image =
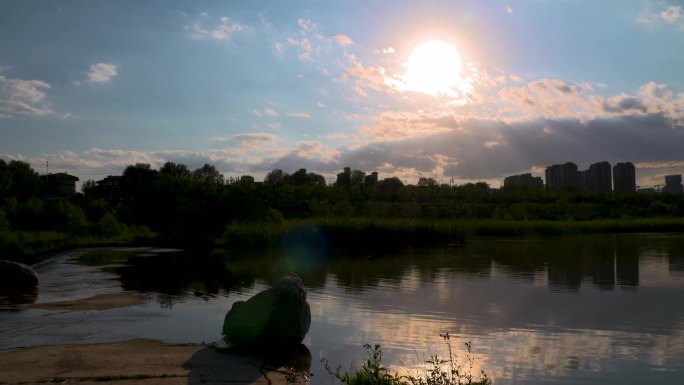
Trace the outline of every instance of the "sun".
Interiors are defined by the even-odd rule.
[[[407,70],[402,77],[403,89],[406,90],[419,92],[434,96],[445,95],[443,96],[457,97],[464,81],[461,76],[462,66],[461,56],[455,46],[446,42],[438,40],[431,40],[417,46],[411,53],[405,66]]]

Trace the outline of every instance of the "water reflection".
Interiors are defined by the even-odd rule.
[[[412,250],[386,255],[338,255],[316,243],[314,250],[325,250],[324,258],[290,242],[285,249],[257,253],[242,251],[224,255],[200,256],[169,250],[131,249],[106,249],[76,253],[64,261],[44,267],[37,302],[79,297],[115,290],[142,292],[152,296],[152,301],[139,306],[97,313],[59,314],[28,309],[23,312],[0,312],[0,348],[47,342],[78,342],[87,337],[81,331],[85,324],[93,330],[87,339],[155,338],[173,342],[216,341],[225,313],[234,301],[248,298],[290,270],[301,274],[307,286],[312,310],[312,327],[304,342],[312,353],[313,384],[329,383],[319,360],[323,355],[333,363],[343,364],[364,359],[364,343],[380,343],[385,349],[385,357],[396,369],[411,370],[421,363],[429,351],[440,350],[439,333],[450,332],[455,348],[472,339],[477,368],[485,369],[497,384],[522,383],[681,383],[684,373],[684,235],[604,235],[568,238],[481,240],[453,248]]]

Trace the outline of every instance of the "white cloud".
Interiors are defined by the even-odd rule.
[[[511,6],[507,6],[506,8],[506,12],[509,14],[512,14],[513,12],[513,8]]]
[[[649,27],[653,27],[663,22],[680,27],[680,31],[684,31],[684,16],[681,5],[671,5],[664,1],[656,1],[652,0],[646,2],[644,8],[637,18],[637,21],[642,24]]]
[[[662,19],[671,24],[675,23],[682,19],[682,11],[681,6],[669,6],[665,11],[661,11],[660,15]]]
[[[238,23],[232,23],[229,17],[224,16],[220,18],[220,23],[209,27],[205,27],[198,23],[194,25],[190,30],[190,35],[193,39],[202,40],[206,39],[221,40],[230,40],[236,32],[246,31],[247,27]]]
[[[306,19],[300,19],[302,18],[298,19],[298,24],[300,28],[300,33],[303,35],[310,31],[314,31],[317,27],[315,23],[310,20]]]
[[[287,114],[287,115],[291,117],[305,119],[311,119],[311,115],[309,113],[305,112],[291,112]]]
[[[116,64],[108,63],[98,63],[90,66],[89,71],[87,75],[89,83],[98,84],[108,83],[114,76],[118,75],[118,67]]]
[[[314,47],[308,39],[304,37],[300,39],[292,38],[288,38],[286,41],[287,44],[291,46],[299,48],[299,53],[298,55],[300,59],[305,60],[311,60],[312,56],[315,52]]]
[[[38,80],[10,79],[0,75],[0,119],[10,119],[15,115],[43,116],[51,114],[55,112],[46,105],[38,105],[45,101],[46,95],[43,90],[51,88],[48,83]]]
[[[353,41],[349,36],[339,34],[337,35],[332,36],[332,40],[343,46],[348,46],[353,44]]]
[[[28,115],[37,116],[42,116],[50,114],[53,112],[51,109],[45,107],[43,108],[35,107],[27,104],[23,102],[10,100],[0,100],[0,113],[5,113],[2,115],[6,116],[16,114]]]
[[[277,117],[279,114],[274,110],[270,108],[262,108],[264,109],[260,110],[255,109],[252,111],[254,115],[259,116],[263,116],[265,115],[273,117]]]
[[[3,92],[8,94],[11,100],[22,100],[34,103],[42,101],[46,95],[39,89],[49,89],[50,85],[42,81],[36,80],[9,79],[2,76],[0,76],[0,88]]]

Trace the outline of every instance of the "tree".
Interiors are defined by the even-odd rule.
[[[431,177],[430,178],[424,177],[420,177],[418,181],[417,186],[422,187],[434,187],[438,186],[438,183],[436,179]]]
[[[379,194],[380,199],[386,201],[391,201],[396,198],[396,194],[399,189],[404,186],[403,182],[399,178],[395,177],[391,177],[389,178],[385,178],[378,182],[377,187]]]
[[[292,174],[292,183],[295,185],[302,185],[307,183],[307,170],[304,168],[302,168]]]
[[[267,174],[264,180],[264,183],[269,184],[281,184],[285,183],[289,176],[288,174],[284,172],[280,169],[274,169]]]
[[[81,191],[85,196],[89,196],[94,195],[95,191],[96,191],[97,185],[95,181],[91,179],[87,179],[89,180],[84,181],[81,186]]]
[[[209,182],[217,184],[223,184],[224,178],[222,174],[216,170],[215,166],[207,164],[204,164],[204,166],[193,171],[193,177],[196,181],[205,182]]]
[[[190,179],[192,176],[192,174],[185,164],[177,164],[173,162],[166,162],[160,169],[160,174],[171,176],[177,179]]]
[[[33,170],[29,164],[21,161],[13,160],[6,164],[4,160],[0,160],[0,201],[2,198],[15,197],[23,201],[37,194],[44,183],[38,173]]]

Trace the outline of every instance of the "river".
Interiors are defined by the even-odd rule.
[[[311,329],[303,342],[312,354],[312,385],[333,383],[320,362],[322,357],[344,369],[365,359],[364,343],[381,344],[384,363],[401,372],[414,373],[431,354],[447,352],[440,333],[449,333],[451,345],[462,361],[466,357],[465,342],[472,342],[473,374],[483,369],[496,384],[684,384],[684,234],[623,234],[534,239],[477,239],[464,245],[430,249],[406,250],[385,255],[332,251],[305,240],[271,252],[241,253],[223,257],[201,258],[170,250],[138,248],[79,249],[58,255],[36,266],[42,280],[36,295],[19,298],[0,297],[0,350],[40,344],[101,342],[140,338],[189,343],[218,341],[224,316],[234,301],[244,300],[269,286],[280,276],[292,270],[304,278],[312,311]],[[31,308],[30,303],[54,302],[116,292],[131,292],[145,296],[142,304],[110,310],[60,311]]]

